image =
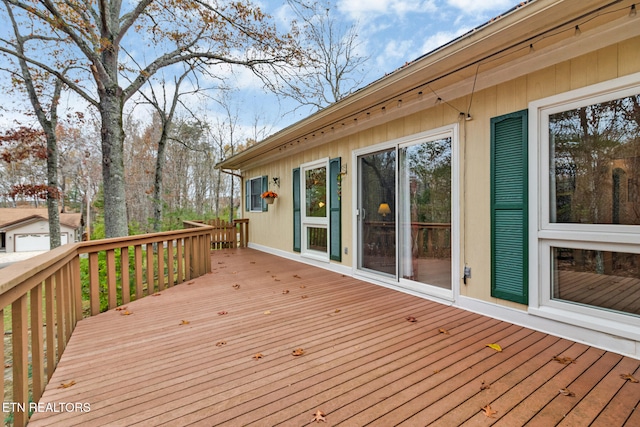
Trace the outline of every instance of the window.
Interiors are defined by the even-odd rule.
[[[304,205],[302,211],[302,253],[308,256],[324,259],[328,259],[328,201],[327,197],[328,191],[328,181],[327,177],[328,167],[328,160],[325,159],[320,161],[305,164],[301,166],[301,172],[303,197]]]
[[[547,309],[548,315],[574,313],[578,322],[589,323],[602,330],[607,320],[625,324],[640,316],[640,307],[631,302],[640,299],[640,210],[636,185],[640,178],[640,75],[637,74],[532,103],[529,114],[539,121],[531,126],[539,135],[530,145],[538,173],[537,185],[540,193],[536,214],[538,249],[532,251],[532,265],[539,264],[537,286],[537,303]]]
[[[293,250],[302,254],[307,257],[325,261],[332,260],[341,262],[341,208],[340,193],[341,171],[341,158],[337,157],[332,159],[325,159],[304,164],[293,170]]]
[[[257,212],[267,211],[268,204],[261,198],[261,194],[268,189],[268,180],[267,176],[261,176],[246,181],[246,200],[245,198],[246,205],[245,209],[248,211]]]

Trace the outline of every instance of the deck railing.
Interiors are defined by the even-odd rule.
[[[11,365],[12,389],[3,392],[3,416],[13,416],[13,425],[24,426],[28,421],[30,409],[40,398],[78,321],[83,318],[126,304],[132,301],[211,272],[210,244],[211,227],[199,223],[185,222],[186,229],[175,231],[67,244],[38,256],[4,268],[0,278],[0,313],[3,319],[0,330],[2,336],[8,338],[0,341],[0,350],[5,356],[5,341],[10,341],[11,352],[4,357],[4,366]],[[2,372],[2,384],[5,385],[5,368]]]
[[[212,227],[211,236],[211,249],[238,248],[242,248],[247,247],[248,243],[249,229],[249,219],[236,219],[232,222],[228,222],[219,218],[195,221],[190,224],[205,224]]]

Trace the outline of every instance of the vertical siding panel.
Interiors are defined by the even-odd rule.
[[[618,59],[617,46],[611,46],[597,51],[598,81],[603,81],[616,78],[618,77]]]
[[[640,36],[625,41],[618,44],[618,70],[619,76],[622,76],[637,72],[640,72],[640,56],[638,53],[638,46],[640,46]]]

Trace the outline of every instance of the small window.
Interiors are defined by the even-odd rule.
[[[266,183],[265,177],[257,177],[249,180],[247,187],[248,187],[248,210],[253,211],[263,211],[263,201],[261,195],[263,191],[263,187]]]

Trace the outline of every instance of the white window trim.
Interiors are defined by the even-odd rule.
[[[306,163],[300,165],[300,188],[301,238],[301,256],[315,260],[328,262],[330,261],[329,248],[329,241],[330,237],[329,222],[330,203],[329,182],[330,177],[329,170],[329,158],[327,157],[322,159]],[[326,171],[326,196],[327,194],[326,209],[327,214],[324,218],[316,217],[307,217],[306,214],[306,171],[318,168],[325,167]],[[320,228],[325,228],[327,231],[327,252],[308,249],[307,232],[307,227]]]
[[[549,218],[550,201],[549,178],[549,152],[548,117],[552,114],[640,93],[640,72],[630,75],[534,101],[529,104],[529,169],[532,173],[529,182],[529,266],[529,313],[602,332],[633,339],[640,340],[640,319],[635,316],[551,299],[551,247],[562,247],[633,253],[640,253],[640,225],[550,223]]]

